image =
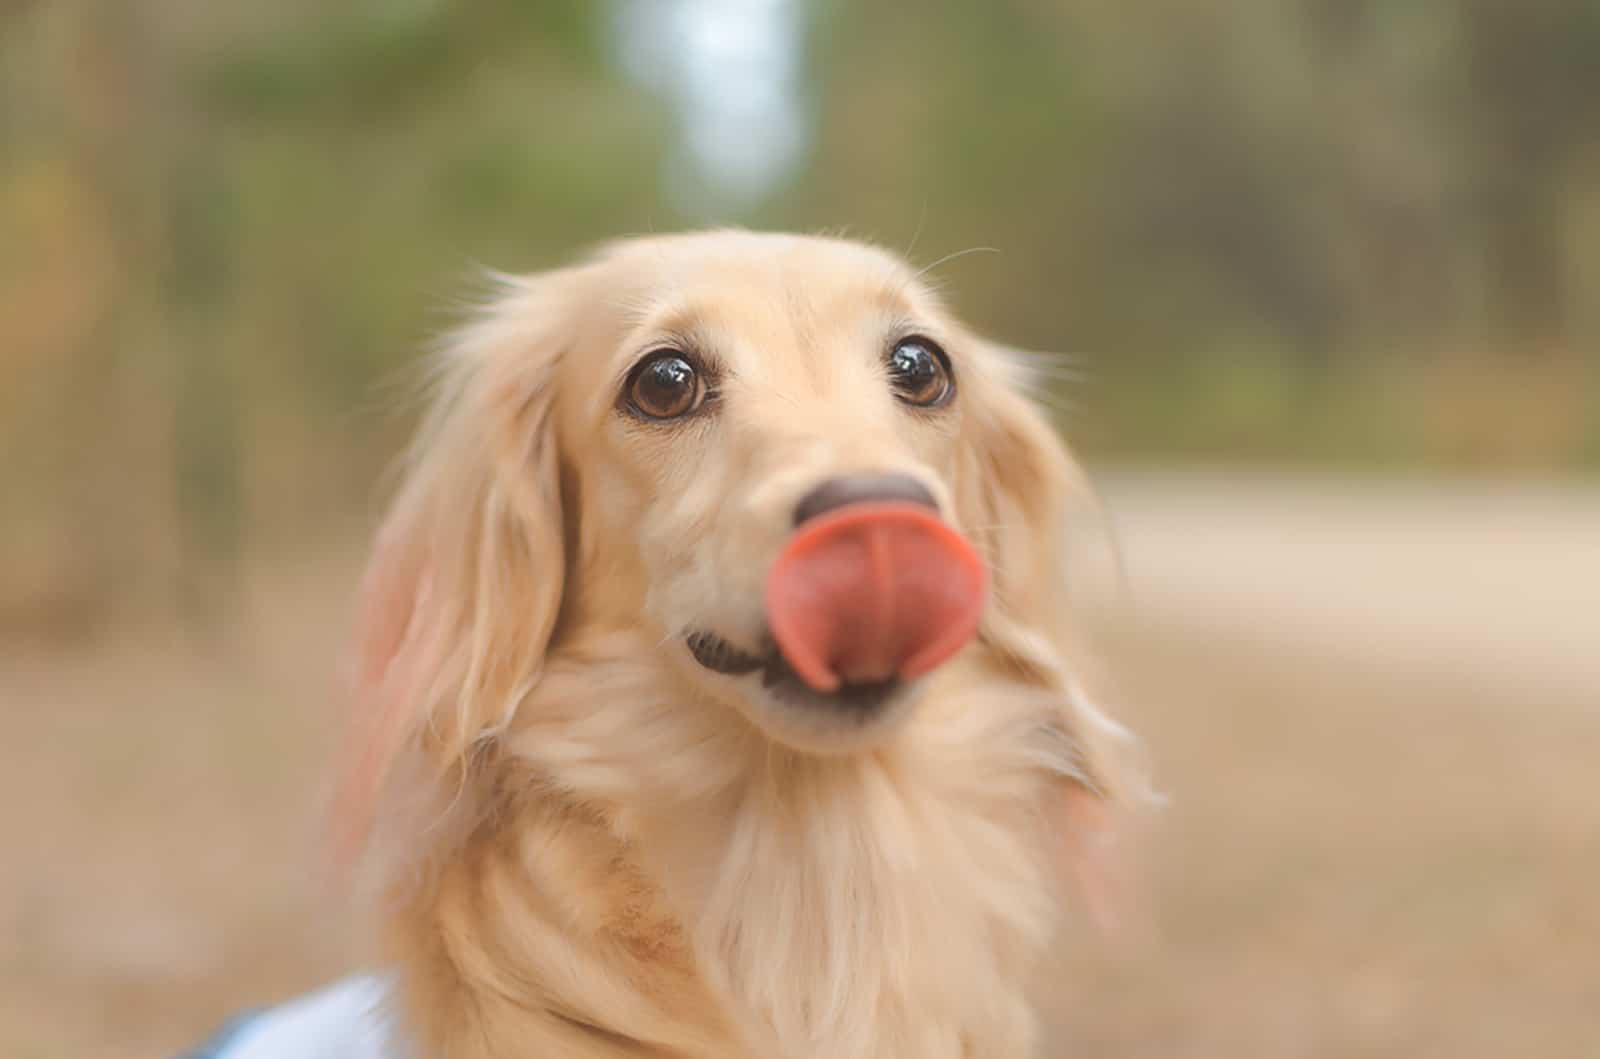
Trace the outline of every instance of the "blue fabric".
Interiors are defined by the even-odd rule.
[[[196,1048],[177,1057],[177,1059],[222,1059],[228,1046],[234,1041],[253,1023],[261,1016],[260,1009],[251,1009],[229,1018],[210,1039]]]
[[[391,1025],[388,1000],[393,981],[389,974],[362,974],[337,981],[308,994],[271,1007],[252,1010],[232,1018],[203,1045],[179,1059],[407,1059],[410,1053]]]

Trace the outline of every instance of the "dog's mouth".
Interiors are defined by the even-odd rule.
[[[763,648],[758,652],[747,651],[712,633],[697,630],[686,637],[686,645],[691,655],[700,666],[712,672],[730,676],[758,675],[762,687],[780,703],[801,709],[828,710],[863,718],[874,714],[907,686],[908,682],[895,678],[871,681],[842,682],[832,691],[819,691],[810,686],[791,665],[770,635],[763,636]]]
[[[696,661],[703,667],[715,673],[735,676],[748,674],[765,668],[777,651],[775,643],[761,654],[751,653],[738,648],[719,636],[708,632],[696,631],[689,634],[686,639],[688,649]]]
[[[711,632],[696,631],[687,638],[689,652],[706,669],[733,677],[759,673],[764,688],[786,705],[818,707],[861,714],[875,711],[901,689],[946,661],[975,634],[985,597],[987,577],[982,562],[964,538],[923,506],[899,502],[856,502],[802,521],[774,562],[767,579],[765,606],[767,630],[755,652],[739,648]]]

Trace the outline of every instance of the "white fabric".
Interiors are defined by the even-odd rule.
[[[363,976],[345,979],[306,996],[254,1016],[229,1039],[217,1055],[217,1059],[410,1059],[408,1051],[392,1040],[391,1020],[385,1005],[391,983],[387,977]]]

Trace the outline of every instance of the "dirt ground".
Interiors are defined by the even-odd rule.
[[[1120,943],[1069,935],[1050,991],[1053,1055],[1139,1057],[1600,1057],[1600,490],[1551,483],[1447,484],[1425,482],[1121,475],[1104,490],[1129,576],[1119,587],[1099,531],[1082,536],[1085,610],[1124,699],[1120,711],[1146,737],[1159,786],[1171,800],[1147,828],[1144,915]],[[255,572],[248,603],[204,648],[136,628],[96,651],[52,652],[0,642],[0,835],[0,1055],[17,1059],[128,1059],[176,1054],[232,1012],[304,990],[358,960],[357,928],[316,869],[316,811],[334,729],[327,688],[353,564],[288,562]]]

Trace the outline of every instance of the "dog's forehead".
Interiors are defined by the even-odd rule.
[[[877,248],[844,240],[749,233],[713,233],[638,241],[613,251],[606,264],[613,270],[625,327],[646,341],[676,335],[758,346],[826,338],[904,320],[925,321],[940,314],[937,299],[902,260]]]
[[[632,288],[630,323],[687,331],[695,326],[735,331],[758,331],[775,326],[810,326],[873,315],[912,315],[931,310],[931,297],[903,261],[872,246],[821,238],[742,234],[640,243],[619,255],[614,262]]]
[[[906,282],[913,274],[904,261],[892,253],[866,243],[829,237],[740,231],[713,231],[636,239],[613,243],[602,250],[600,260],[644,274],[655,273],[659,282],[691,281],[699,277],[734,277],[785,284],[797,278],[820,278],[831,274],[838,282]]]

